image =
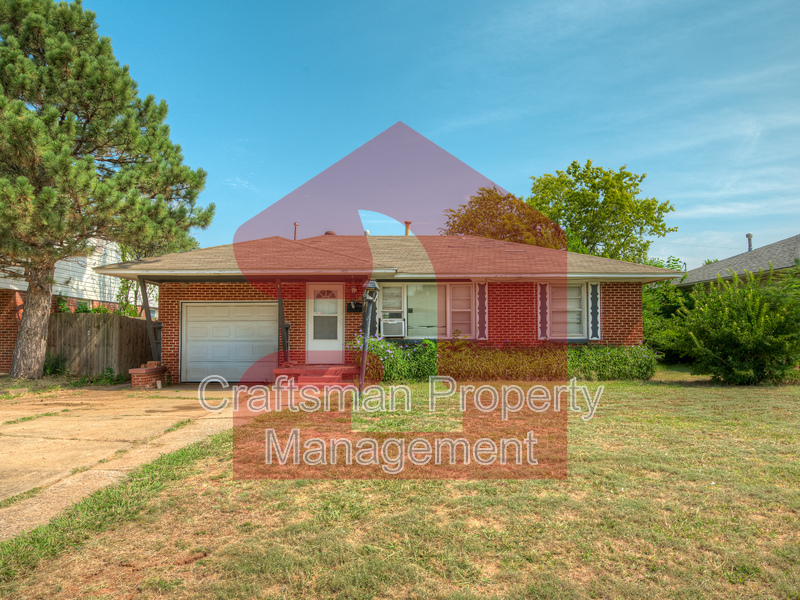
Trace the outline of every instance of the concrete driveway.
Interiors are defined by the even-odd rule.
[[[125,456],[138,448],[137,456],[155,458],[163,451],[172,451],[183,437],[187,443],[199,437],[194,433],[198,428],[207,434],[230,426],[230,412],[214,415],[202,409],[197,399],[195,386],[176,386],[157,391],[132,392],[129,388],[121,389],[95,389],[63,390],[24,395],[0,402],[0,500],[40,487],[51,485],[74,473],[94,468],[109,461],[131,463]],[[187,419],[191,423],[166,436],[165,431]],[[225,394],[221,391],[207,395],[221,397]],[[217,421],[212,425],[209,418]]]

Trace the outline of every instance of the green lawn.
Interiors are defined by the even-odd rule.
[[[129,483],[95,495],[53,524],[0,546],[1,593],[11,598],[442,598],[769,598],[800,599],[800,386],[742,388],[720,387],[672,368],[646,383],[608,382],[595,418],[586,423],[577,415],[569,416],[569,478],[565,481],[234,481],[231,476],[229,433],[162,459],[135,475]]]

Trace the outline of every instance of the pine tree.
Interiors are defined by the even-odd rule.
[[[94,13],[83,10],[80,1],[56,4],[51,0],[0,0],[0,273],[27,280],[28,289],[12,362],[11,376],[33,378],[42,376],[55,265],[60,259],[89,255],[93,237],[127,244],[142,243],[196,227],[208,227],[215,208],[198,206],[196,200],[205,183],[205,172],[184,166],[180,147],[170,141],[166,103],[151,96],[141,99],[127,66],[121,66],[114,57],[110,39],[98,36]]]

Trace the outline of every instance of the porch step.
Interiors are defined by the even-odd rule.
[[[342,381],[341,377],[337,375],[311,375],[303,374],[296,378],[297,384],[301,385],[310,383],[314,382],[329,383],[337,383]]]
[[[355,385],[352,380],[350,381],[344,381],[340,380],[332,381],[322,381],[318,379],[310,379],[306,380],[297,382],[298,387],[311,386],[315,386],[321,390],[326,387],[334,386],[338,386],[345,387],[349,385]]]
[[[309,385],[314,385],[320,388],[327,386],[339,385],[344,386],[352,383],[359,374],[359,368],[352,365],[326,365],[316,364],[312,365],[299,364],[289,366],[274,368],[273,373],[276,378],[282,375],[294,379],[298,386]]]

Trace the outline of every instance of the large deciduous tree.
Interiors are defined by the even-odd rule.
[[[0,0],[0,273],[26,279],[28,287],[12,363],[11,376],[33,378],[42,376],[55,262],[67,258],[91,254],[93,237],[131,245],[174,235],[194,227],[207,227],[213,215],[214,206],[202,207],[195,203],[205,181],[205,172],[184,166],[180,147],[170,140],[166,104],[151,96],[141,99],[127,66],[121,66],[113,55],[110,39],[98,36],[94,13],[84,10],[79,2],[55,4],[52,0]]]
[[[443,235],[471,235],[550,248],[563,249],[567,248],[567,241],[564,231],[555,223],[514,195],[509,193],[504,194],[495,188],[484,188],[471,197],[467,204],[461,205],[455,209],[445,209],[444,214],[446,219],[445,226],[439,230]]]
[[[528,204],[565,228],[570,236],[576,236],[587,253],[618,259],[639,262],[645,261],[652,241],[646,238],[656,236],[661,237],[678,228],[665,226],[664,216],[674,209],[671,203],[641,196],[640,184],[647,175],[637,175],[626,170],[625,165],[617,171],[593,166],[591,160],[582,166],[576,161],[565,170],[532,178],[532,194],[527,200]]]

